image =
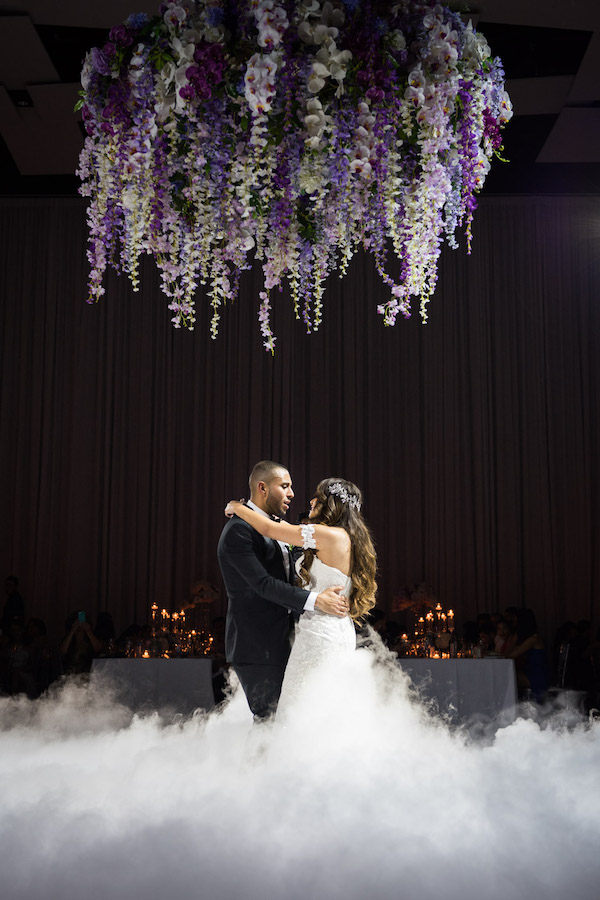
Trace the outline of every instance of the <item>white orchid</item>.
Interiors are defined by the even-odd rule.
[[[322,9],[318,3],[311,3],[308,10],[306,3],[301,14],[305,18],[298,26],[298,35],[303,42],[310,44],[321,45],[329,38],[334,40],[338,37],[340,27],[345,23],[345,16],[344,11],[327,0]],[[317,14],[319,17],[318,21],[310,21],[311,18],[316,20]]]
[[[308,80],[308,88],[313,93],[318,93],[324,86],[327,79],[331,78],[338,82],[338,90],[335,95],[340,97],[342,90],[342,83],[346,75],[348,63],[352,58],[352,52],[348,50],[338,50],[335,42],[332,37],[327,37],[326,41],[316,54],[316,60],[313,64],[311,74]]]
[[[341,28],[345,21],[345,14],[343,9],[338,6],[334,6],[330,0],[326,0],[321,11],[321,22],[329,27]]]
[[[363,145],[359,145],[353,152],[350,164],[350,168],[353,173],[357,173],[366,180],[370,177],[372,168],[370,161],[370,153],[369,148]]]
[[[498,119],[500,124],[506,124],[513,117],[513,108],[508,94],[506,90],[503,90],[501,97],[499,117]]]
[[[308,112],[304,119],[308,136],[305,140],[305,144],[312,149],[318,149],[321,145],[321,138],[324,132],[327,120],[321,103],[317,97],[308,99],[306,106]]]
[[[273,97],[276,89],[275,80],[278,64],[277,56],[273,53],[269,54],[255,53],[248,61],[245,77],[245,96],[254,115],[261,114],[270,110]]]
[[[254,6],[254,15],[257,23],[258,33],[258,43],[260,47],[271,49],[275,48],[279,45],[284,34],[289,25],[285,9],[277,4],[274,0],[257,0]]]
[[[482,187],[486,177],[490,169],[491,164],[489,159],[485,153],[480,149],[476,161],[474,175],[477,187]]]
[[[171,45],[176,55],[179,62],[187,62],[188,66],[192,64],[194,59],[194,53],[196,49],[196,43],[192,40],[183,41],[176,37],[171,38]]]
[[[130,76],[135,80],[137,80],[141,74],[147,58],[147,49],[145,44],[139,43],[134,49],[132,55],[130,65]]]
[[[175,3],[169,6],[165,12],[163,17],[166,24],[173,29],[177,29],[182,22],[184,22],[188,14],[186,9],[182,6]]]

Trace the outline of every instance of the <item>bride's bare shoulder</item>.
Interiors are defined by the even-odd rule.
[[[325,539],[329,545],[345,550],[350,547],[351,542],[350,537],[346,531],[341,527],[322,525],[324,526],[319,526],[321,540]]]

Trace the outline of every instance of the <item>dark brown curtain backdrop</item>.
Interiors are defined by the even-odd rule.
[[[124,277],[108,276],[104,301],[93,308],[85,304],[87,271],[84,205],[77,200],[0,200],[1,368],[1,568],[20,577],[28,614],[38,614],[60,630],[65,613],[74,608],[111,611],[120,629],[133,620],[145,621],[152,601],[175,608],[188,598],[191,583],[200,578],[221,586],[215,552],[226,499],[245,495],[248,469],[260,457],[272,457],[290,465],[297,496],[293,515],[305,508],[314,485],[323,475],[340,474],[360,484],[380,555],[380,605],[386,609],[403,583],[426,580],[461,619],[511,604],[531,606],[548,631],[565,618],[595,617],[599,587],[600,492],[598,479],[600,358],[600,197],[484,198],[476,215],[473,253],[445,251],[427,326],[417,316],[385,329],[375,307],[387,296],[369,257],[355,258],[346,279],[330,278],[322,329],[307,337],[285,297],[278,298],[274,321],[278,339],[275,359],[263,351],[256,318],[258,274],[246,273],[239,302],[223,311],[221,336],[215,343],[208,338],[209,312],[201,298],[196,332],[173,331],[152,261],[143,265],[142,292],[134,295]]]

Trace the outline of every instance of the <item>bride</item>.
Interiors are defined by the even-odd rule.
[[[356,646],[355,622],[360,624],[375,603],[376,583],[376,558],[370,532],[361,514],[362,496],[358,486],[341,478],[327,478],[320,482],[311,501],[308,521],[298,526],[269,519],[246,506],[242,501],[230,501],[225,510],[225,516],[238,516],[267,538],[303,548],[304,552],[296,561],[296,570],[303,588],[320,592],[329,587],[343,585],[342,595],[349,600],[349,616],[339,618],[317,610],[304,612],[295,626],[295,638],[286,669],[278,708],[279,712],[295,698],[301,689],[305,675],[330,655],[353,651]]]

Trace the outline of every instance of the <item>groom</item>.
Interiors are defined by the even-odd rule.
[[[225,643],[227,660],[232,664],[243,688],[255,721],[262,721],[275,712],[290,650],[293,621],[290,612],[297,617],[307,610],[319,609],[323,612],[341,617],[347,615],[348,605],[346,598],[340,596],[341,586],[317,594],[295,586],[293,565],[287,546],[262,536],[243,520],[234,516],[225,525],[218,544],[218,558],[228,597]],[[273,461],[263,460],[255,465],[249,479],[251,498],[247,505],[266,516],[280,518],[285,517],[293,495],[291,476],[285,467]]]

